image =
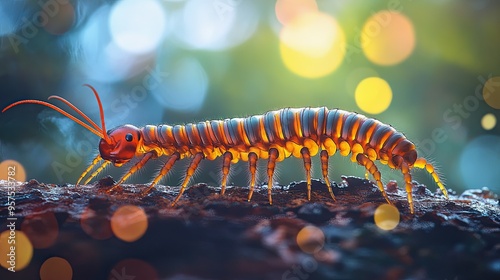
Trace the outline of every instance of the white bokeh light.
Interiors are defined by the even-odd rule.
[[[162,6],[155,0],[144,0],[140,1],[132,0],[122,0],[115,4],[112,8],[109,19],[109,26],[112,39],[119,47],[128,52],[139,54],[149,53],[155,50],[162,41],[165,34],[166,24],[166,16]]]
[[[153,91],[153,95],[160,104],[166,108],[179,111],[195,111],[200,109],[204,102],[207,93],[208,85],[208,78],[206,73],[201,64],[195,58],[189,57],[183,57],[170,62],[169,65],[164,67],[166,69],[160,71],[170,74],[167,78],[161,81],[161,85]]]
[[[116,42],[112,40],[109,30],[101,27],[107,24],[111,10],[110,6],[104,6],[94,12],[87,22],[82,30],[77,34],[78,38],[74,40],[73,52],[78,63],[87,77],[93,80],[101,82],[118,82],[141,73],[145,67],[152,58],[152,54],[143,54],[131,53],[118,46]]]
[[[236,46],[244,42],[255,32],[258,22],[259,17],[253,1],[219,1],[191,0],[185,4],[183,9],[174,15],[176,26],[174,30],[175,34],[183,43],[192,48],[212,50],[221,50]]]

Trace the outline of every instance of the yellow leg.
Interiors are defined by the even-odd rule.
[[[309,151],[309,149],[305,147],[304,147],[300,150],[303,159],[305,171],[306,171],[307,189],[307,196],[308,200],[311,200],[311,159]]]
[[[171,206],[174,206],[178,201],[184,192],[187,185],[188,185],[189,181],[193,175],[198,166],[200,162],[204,157],[203,153],[196,153],[186,172],[186,174],[179,193],[175,199]]]
[[[223,162],[222,173],[223,175],[221,183],[221,195],[224,195],[227,183],[227,178],[229,173],[230,165],[231,161],[233,157],[231,152],[225,152],[223,156]]]
[[[249,167],[250,175],[251,173],[250,188],[248,197],[248,201],[249,203],[251,199],[253,194],[256,181],[256,165],[257,157],[256,153],[252,152],[251,151],[248,155]]]
[[[365,167],[367,171],[368,172],[372,175],[375,180],[377,185],[383,196],[387,202],[387,203],[392,205],[384,189],[384,187],[381,181],[381,175],[373,161],[369,159],[366,155],[359,153],[356,157],[357,162],[361,165]]]
[[[408,166],[405,162],[401,160],[401,170],[403,174],[405,182],[406,187],[407,197],[410,208],[411,215],[412,214],[414,214],[414,205],[412,195],[412,176],[411,178],[410,170]]]
[[[448,193],[435,170],[434,166],[426,161],[424,158],[418,158],[415,162],[413,166],[414,167],[424,169],[430,174],[437,185],[441,190],[447,199],[448,199]]]
[[[87,179],[84,183],[85,185],[87,184],[96,176],[110,163],[112,163],[109,161],[104,161],[102,165],[97,168]]]
[[[326,184],[329,192],[333,200],[336,201],[336,199],[334,195],[332,190],[330,181],[328,177],[328,157],[329,159],[328,153],[326,150],[322,150],[320,154],[321,163],[322,169],[322,174]]]
[[[113,191],[115,189],[127,179],[128,179],[130,175],[131,175],[137,171],[141,168],[146,164],[148,160],[152,158],[154,154],[153,152],[149,152],[138,162],[124,175],[122,177],[113,187],[106,191],[109,193]]]
[[[81,175],[77,181],[76,183],[76,187],[80,182],[88,173],[89,172],[97,165],[97,163],[101,161],[102,159],[100,155],[97,155],[92,162],[87,168]]]
[[[144,196],[150,192],[151,190],[161,179],[163,177],[169,172],[175,163],[180,157],[179,153],[174,153],[168,160],[158,174],[154,179],[148,188],[141,193],[142,196]]]
[[[267,168],[268,180],[268,194],[269,204],[272,205],[272,194],[273,180],[273,176],[275,168],[275,164],[277,159],[279,155],[277,149],[273,148],[272,147],[269,151],[269,156]]]

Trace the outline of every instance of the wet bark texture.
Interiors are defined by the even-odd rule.
[[[111,271],[117,263],[125,259],[139,259],[151,265],[160,279],[400,279],[500,279],[500,213],[498,197],[487,189],[467,191],[461,194],[452,193],[447,201],[440,192],[432,192],[423,185],[414,185],[415,215],[410,215],[406,194],[392,182],[388,187],[389,198],[400,211],[400,223],[393,231],[380,230],[374,223],[374,213],[377,207],[385,202],[377,188],[369,181],[354,177],[345,177],[343,182],[333,186],[337,201],[331,199],[324,184],[313,180],[311,201],[306,200],[306,183],[300,182],[273,189],[273,206],[268,205],[266,186],[257,188],[250,203],[246,201],[248,189],[243,187],[228,187],[225,197],[219,195],[220,188],[199,184],[190,186],[175,208],[170,206],[178,191],[177,187],[159,186],[144,198],[139,195],[146,185],[127,185],[110,196],[104,192],[114,183],[108,176],[94,185],[79,186],[43,184],[33,180],[16,188],[16,209],[20,227],[23,217],[53,213],[57,219],[58,233],[56,242],[48,248],[35,250],[29,267],[13,275],[0,267],[0,279],[37,279],[41,263],[49,257],[58,256],[65,258],[73,267],[73,279],[121,279]],[[94,209],[96,225],[108,221],[115,210],[121,205],[134,205],[142,207],[148,216],[148,229],[144,236],[135,242],[124,242],[112,236],[101,241],[90,236],[82,229],[80,220],[85,209]],[[305,225],[313,225],[321,229],[325,236],[324,244],[318,253],[302,252],[296,241],[297,234]],[[0,220],[3,224],[7,217],[6,182],[0,182]],[[42,236],[48,231],[43,224],[32,228]],[[139,270],[133,279],[148,279]],[[130,267],[127,273],[134,273]]]

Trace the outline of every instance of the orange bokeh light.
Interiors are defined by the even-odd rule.
[[[9,160],[5,160],[0,163],[0,180],[4,180],[9,181],[15,180],[21,182],[25,182],[26,180],[26,173],[24,168],[22,164],[15,160],[7,159]]]
[[[320,228],[313,226],[306,226],[300,230],[296,237],[296,241],[300,249],[304,252],[311,254],[315,253],[319,251],[323,248],[325,241],[325,236],[323,232]]]
[[[42,265],[40,269],[40,276],[41,280],[50,280],[54,279],[63,280],[68,280],[72,279],[73,274],[73,270],[71,266],[68,261],[62,258],[58,257],[51,257],[45,261]]]
[[[282,58],[285,65],[293,72],[301,76],[309,78],[317,78],[322,77],[332,72],[340,66],[345,54],[345,45],[346,45],[344,33],[334,18],[327,14],[319,12],[309,12],[298,16],[283,28],[280,34],[280,49]]]
[[[363,27],[360,40],[364,53],[368,59],[374,63],[381,65],[394,65],[399,63],[406,59],[414,50],[416,38],[414,28],[410,19],[404,15],[396,11],[391,11],[387,10],[376,13],[368,19]]]
[[[31,261],[33,254],[33,247],[29,239],[22,231],[14,230],[5,230],[0,235],[0,265],[5,268],[15,272],[19,271],[27,267]],[[15,244],[9,242],[9,240],[15,240]],[[13,255],[11,249],[14,249],[14,259],[12,259]]]
[[[275,10],[277,18],[281,24],[286,25],[299,15],[309,12],[313,12],[318,11],[318,7],[315,0],[276,0]]]
[[[143,209],[137,206],[131,205],[121,206],[111,217],[111,228],[115,236],[120,239],[127,242],[133,242],[137,240],[143,236],[146,231],[148,226],[148,222],[147,217]]]

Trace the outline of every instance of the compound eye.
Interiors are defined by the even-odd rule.
[[[133,139],[133,137],[131,133],[129,133],[125,135],[125,139],[127,142],[131,142]]]

